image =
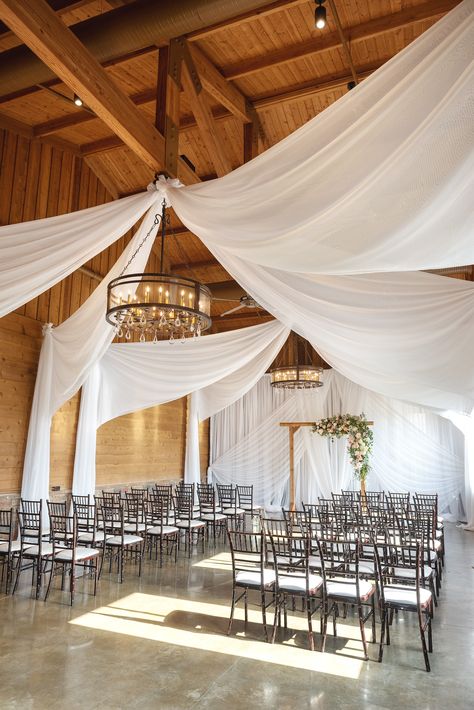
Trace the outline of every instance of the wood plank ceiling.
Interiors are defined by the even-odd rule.
[[[0,127],[81,157],[114,198],[142,190],[153,176],[152,144],[147,150],[137,150],[137,141],[144,143],[143,126],[149,126],[150,136],[158,131],[166,135],[165,96],[163,84],[167,75],[165,65],[176,50],[184,52],[178,115],[179,131],[178,153],[194,166],[195,174],[184,165],[185,181],[204,180],[223,174],[280,141],[346,93],[354,72],[360,82],[431,26],[457,4],[458,0],[327,0],[327,25],[322,31],[314,28],[314,2],[306,0],[277,0],[258,10],[187,35],[181,49],[172,43],[169,51],[153,46],[115,59],[104,64],[102,87],[116,88],[125,108],[130,106],[130,121],[125,130],[110,118],[110,107],[104,105],[104,91],[99,101],[87,85],[87,73],[59,67],[62,58],[51,59],[25,29],[27,20],[11,25],[10,0],[0,0],[0,17],[16,29],[18,36],[4,26],[0,27],[0,54],[26,42],[57,72],[58,79],[7,95],[0,84]],[[173,218],[173,237],[168,240],[169,260],[174,270],[211,284],[231,282],[231,278],[201,242]],[[84,20],[102,14],[116,12],[120,6],[133,4],[135,0],[52,0],[49,4],[65,26],[71,27]],[[221,318],[221,314],[237,304],[231,299],[213,302],[214,331],[239,327],[267,320],[269,316],[249,308]],[[90,98],[88,106],[76,107],[72,99],[79,85]],[[194,69],[204,90],[199,95],[192,77]],[[458,278],[472,278],[472,268],[458,272]],[[136,113],[143,125],[132,125]],[[68,42],[67,33],[60,41]]]

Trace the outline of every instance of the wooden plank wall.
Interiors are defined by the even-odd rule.
[[[18,493],[20,489],[26,438],[41,340],[41,327],[44,322],[61,323],[76,311],[97,286],[97,280],[77,271],[47,292],[0,320],[0,494]],[[112,198],[97,177],[80,157],[0,129],[0,224],[15,223],[58,214],[104,203]],[[186,399],[122,417],[105,425],[98,432],[98,484],[106,486],[161,478],[175,480],[183,476],[186,421]],[[67,490],[71,489],[75,439],[80,398],[79,393],[63,406],[54,417],[51,436],[51,485]],[[104,276],[131,238],[129,234],[86,264],[88,268]],[[207,424],[203,428],[203,472],[207,465]],[[149,267],[156,270],[156,257],[151,255]]]

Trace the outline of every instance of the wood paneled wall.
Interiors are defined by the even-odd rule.
[[[4,318],[0,319],[0,494],[17,493],[20,489],[26,439],[41,341],[41,327],[44,322],[61,323],[76,311],[97,286],[98,281],[79,270],[51,289]],[[112,199],[98,178],[80,157],[0,129],[0,224],[15,223],[54,215],[101,204]],[[97,452],[98,485],[111,486],[156,479],[178,479],[183,476],[186,424],[186,399],[122,417],[106,424],[98,431]],[[79,393],[63,406],[54,417],[51,435],[51,468],[50,485],[71,489],[76,429],[80,398]],[[84,266],[104,276],[132,237],[128,234]],[[202,427],[202,470],[206,471],[208,451],[207,424]],[[151,254],[149,267],[157,271],[156,256]]]

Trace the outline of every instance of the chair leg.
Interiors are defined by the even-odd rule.
[[[379,647],[378,662],[381,663],[383,656],[383,648],[385,635],[385,631],[387,618],[387,612],[383,607],[381,610],[381,634]]]
[[[232,627],[234,614],[235,607],[235,603],[236,591],[235,587],[233,584],[232,595],[231,609],[228,627],[227,631],[227,635],[230,635]]]
[[[327,601],[325,599],[321,608],[322,619],[321,632],[322,639],[321,652],[325,652],[325,647],[327,635],[327,621],[329,612],[328,605]]]
[[[314,643],[314,639],[312,625],[312,616],[310,598],[305,598],[308,622],[308,633],[309,647],[311,651],[315,651]]]
[[[360,626],[361,637],[364,653],[364,660],[369,660],[368,652],[367,643],[365,635],[365,626],[363,614],[363,609],[362,605],[358,602],[359,627]]]
[[[261,593],[262,617],[263,621],[264,633],[266,642],[268,642],[268,636],[266,618],[266,608],[265,604],[266,604],[265,592],[263,590]]]
[[[70,576],[70,602],[71,606],[73,605],[75,594],[75,565],[73,561],[71,565]]]
[[[376,643],[376,628],[375,607],[375,595],[372,595],[371,602],[372,627],[372,632],[371,643]]]
[[[49,580],[44,600],[46,603],[47,598],[48,598],[52,582],[53,577],[54,575],[55,563],[53,560],[51,563],[51,568]]]
[[[20,574],[21,574],[23,557],[21,551],[20,553],[18,563],[17,573],[16,576],[14,586],[12,592],[12,596],[16,592],[18,585]]]

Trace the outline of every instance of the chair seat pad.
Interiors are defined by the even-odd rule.
[[[278,580],[279,589],[286,592],[306,593],[306,579],[305,577],[288,574],[289,575],[279,575]],[[310,573],[308,585],[310,594],[314,594],[322,586],[322,577]]]
[[[81,533],[77,538],[78,542],[85,543],[92,543],[95,539],[95,542],[103,542],[105,537],[103,530],[99,530],[94,533],[90,532]]]
[[[394,575],[397,577],[416,580],[416,569],[412,568],[394,567]],[[433,568],[428,565],[424,565],[423,570],[424,577],[428,578],[432,576],[434,572]]]
[[[245,509],[238,507],[236,508],[226,508],[221,511],[225,514],[223,515],[241,515],[245,513]]]
[[[337,581],[327,581],[327,593],[328,597],[341,597],[353,599],[357,598],[356,583],[348,583]],[[361,601],[369,598],[375,590],[374,584],[367,580],[359,580],[359,587]]]
[[[374,561],[370,560],[359,560],[359,572],[362,574],[373,574],[375,567]],[[348,570],[355,573],[355,562],[348,565]]]
[[[125,546],[134,544],[138,544],[143,542],[143,538],[137,535],[125,534],[123,540]],[[115,545],[120,546],[122,543],[122,536],[110,536],[112,537],[107,537],[106,542],[107,545]]]
[[[310,555],[308,559],[308,564],[310,568],[316,568],[321,569],[321,558],[317,555]]]
[[[200,516],[201,520],[212,521],[221,521],[226,520],[226,515],[219,513],[215,512],[217,513],[205,513]]]
[[[11,542],[10,552],[16,552],[20,550],[21,548],[21,541],[19,540],[15,540]],[[4,542],[0,544],[0,554],[8,554],[8,542]]]
[[[402,606],[409,606],[416,607],[417,603],[416,596],[416,591],[413,587],[399,588],[384,586],[384,595],[386,603],[399,604]],[[420,588],[420,600],[421,606],[427,606],[431,600],[432,595],[428,589]]]
[[[237,571],[236,578],[236,585],[254,587],[260,588],[262,576],[258,570],[254,572],[245,570]],[[274,584],[275,578],[275,571],[268,569],[263,569],[263,583],[266,588]]]
[[[96,557],[100,554],[98,550],[93,548],[82,547],[78,547],[75,551],[75,555],[74,557],[75,561],[79,561],[91,558]],[[64,549],[59,552],[54,556],[53,560],[64,561],[71,561],[73,549]]]
[[[24,547],[23,554],[29,556],[39,556],[39,545],[32,545],[30,546],[28,545]],[[50,543],[43,543],[41,546],[41,557],[47,557],[53,555],[53,545]]]
[[[150,535],[170,535],[178,532],[178,528],[174,526],[163,525],[163,528],[160,526],[153,527],[148,529],[147,532]]]
[[[247,512],[250,511],[258,511],[262,509],[262,506],[255,504],[252,505],[244,503],[241,503],[240,506],[241,509]]]
[[[124,525],[124,530],[126,533],[130,533],[143,532],[146,530],[146,525],[143,523],[129,523]]]
[[[220,506],[216,506],[214,510],[212,506],[202,506],[201,510],[203,514],[208,514],[208,513],[212,514],[213,512],[220,513],[221,513],[221,508]]]
[[[436,539],[431,541],[431,550],[438,552],[441,548],[442,545],[440,540]]]
[[[198,519],[192,518],[194,519],[188,520],[177,520],[176,522],[176,526],[180,528],[197,528],[204,527],[206,523]]]

